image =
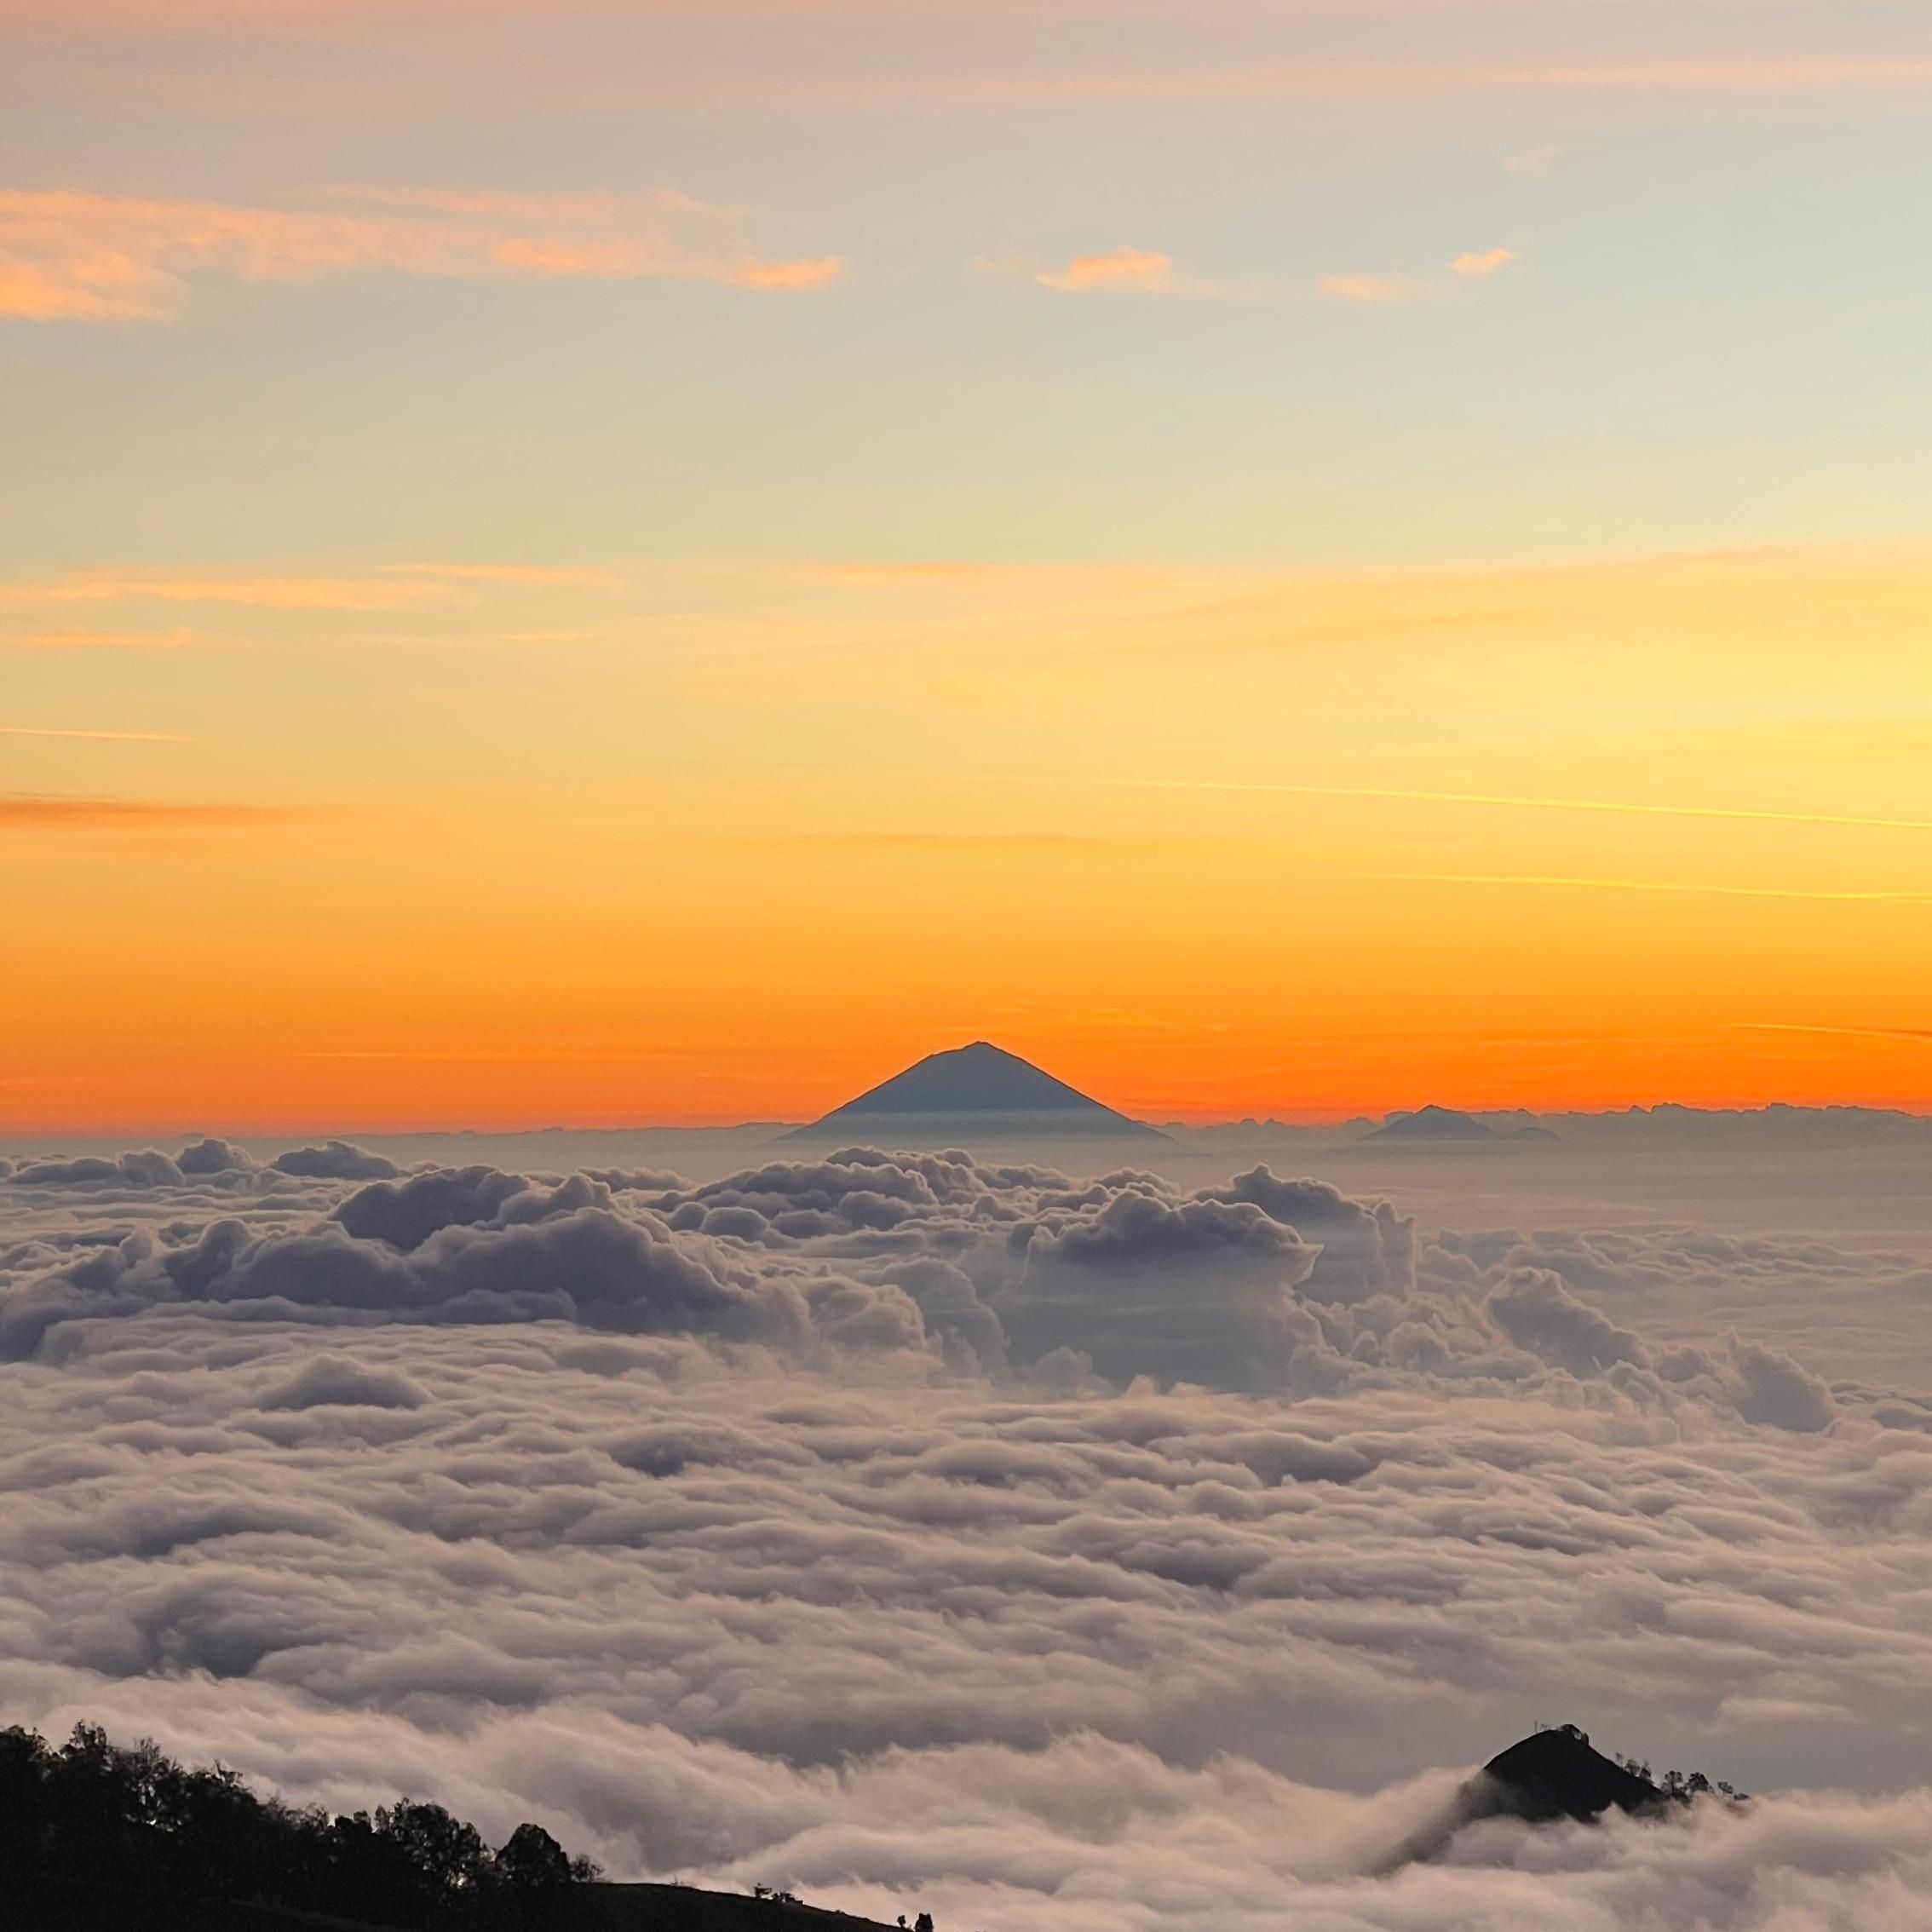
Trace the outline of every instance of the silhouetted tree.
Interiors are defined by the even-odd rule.
[[[118,1748],[98,1726],[80,1725],[58,1751],[25,1728],[0,1729],[0,1899],[56,1882],[184,1899],[255,1901],[421,1932],[508,1932],[554,1922],[545,1915],[559,1895],[601,1875],[588,1860],[571,1858],[540,1826],[525,1825],[494,1854],[474,1830],[437,1805],[405,1800],[376,1812],[338,1816],[259,1797],[228,1768],[183,1768],[148,1742]]]
[[[400,1847],[429,1911],[446,1902],[458,1892],[478,1883],[488,1855],[482,1839],[474,1827],[455,1819],[441,1806],[402,1800],[394,1806],[377,1811],[375,1829]]]
[[[572,1882],[571,1860],[561,1847],[549,1832],[533,1823],[520,1824],[495,1854],[496,1865],[512,1885],[522,1891],[540,1892],[558,1889]]]

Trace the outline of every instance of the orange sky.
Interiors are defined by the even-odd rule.
[[[573,579],[472,572],[451,624],[595,618],[589,640],[490,650],[434,635],[372,643],[277,612],[249,644],[147,653],[150,678],[254,683],[264,745],[14,739],[16,757],[147,772],[142,802],[29,783],[0,809],[0,883],[32,926],[0,964],[9,1031],[0,1114],[11,1130],[717,1122],[810,1115],[934,1047],[992,1036],[1117,1104],[1156,1118],[1332,1117],[1421,1104],[1596,1107],[1648,1101],[1932,1103],[1923,980],[1932,947],[1932,661],[1918,646],[1932,609],[1932,556],[1864,549],[1692,557],[1554,569],[1350,575],[710,566],[706,594],[616,562]],[[337,699],[381,664],[388,697],[381,734]],[[145,584],[108,607],[115,625],[144,623]]]

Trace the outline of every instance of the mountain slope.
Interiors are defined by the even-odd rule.
[[[246,1901],[188,1896],[137,1887],[105,1885],[58,1876],[25,1880],[0,1873],[0,1922],[11,1932],[400,1932],[392,1922],[377,1923]],[[531,1932],[889,1932],[883,1924],[805,1904],[669,1884],[600,1883],[568,1889],[552,1900],[526,1906],[520,1923]]]
[[[887,1932],[875,1922],[788,1900],[763,1899],[662,1883],[606,1883],[587,1888],[573,1898],[567,1932]]]
[[[1538,1732],[1495,1757],[1483,1768],[1499,1790],[1501,1811],[1536,1822],[1565,1817],[1587,1822],[1613,1808],[1634,1814],[1661,1806],[1667,1801],[1664,1790],[1594,1750],[1584,1733],[1567,1725]]]
[[[963,1130],[985,1134],[1163,1138],[1156,1130],[1109,1108],[1016,1055],[983,1041],[930,1055],[798,1132],[809,1138],[888,1133],[903,1141],[909,1131],[942,1140]]]
[[[1498,1137],[1491,1128],[1468,1113],[1430,1104],[1413,1112],[1395,1114],[1365,1138],[1369,1141],[1450,1140],[1472,1141],[1489,1141]]]

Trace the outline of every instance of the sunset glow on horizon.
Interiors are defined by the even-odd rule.
[[[1932,11],[1889,0],[0,0],[0,1918],[10,1932],[92,1924],[923,1932],[1917,1932],[1932,1898]]]
[[[0,387],[7,399],[0,551],[0,882],[13,940],[0,966],[0,1134],[697,1124],[808,1118],[932,1049],[987,1037],[1142,1118],[1335,1120],[1436,1102],[1478,1109],[1850,1104],[1932,1111],[1932,491],[1922,417],[1932,290],[1907,182],[1926,165],[1932,63],[1903,15],[1794,0],[1774,9],[1130,1],[907,8],[868,0],[493,5],[0,3]]]

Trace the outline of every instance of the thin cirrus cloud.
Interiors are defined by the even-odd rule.
[[[623,576],[609,569],[501,563],[453,563],[442,562],[392,566],[392,575],[547,589],[618,589],[624,586]]]
[[[0,834],[217,832],[282,829],[338,814],[331,808],[304,806],[8,793],[0,795]]]
[[[1693,43],[1670,33],[1670,9],[1647,0],[1620,9],[1659,23],[1639,49],[1541,59],[1336,57],[1287,60],[1224,58],[1190,69],[1170,62],[1057,73],[1026,70],[1036,17],[1044,11],[1154,23],[1167,16],[1203,30],[1216,25],[1235,36],[1235,48],[1256,19],[1347,17],[1346,7],[1216,3],[1183,7],[1179,0],[1076,0],[1044,9],[1038,0],[943,0],[911,10],[884,0],[0,0],[0,26],[43,32],[94,33],[134,28],[150,37],[374,36],[422,20],[506,21],[534,18],[555,29],[574,20],[814,20],[871,24],[889,37],[904,15],[926,29],[963,20],[1017,24],[1012,71],[991,76],[934,72],[929,60],[904,73],[871,72],[856,89],[846,76],[834,78],[842,98],[1079,101],[1137,102],[1145,101],[1406,100],[1515,93],[1628,95],[1860,93],[1932,87],[1932,60],[1908,40],[1849,54],[1813,42],[1768,49]],[[1459,14],[1472,26],[1521,12],[1520,0],[1393,0],[1382,15]],[[790,76],[794,94],[825,92],[824,76]]]
[[[99,651],[151,652],[192,649],[208,641],[201,633],[183,625],[157,630],[78,628],[50,629],[0,636],[0,650],[55,653]]]
[[[387,612],[473,600],[479,588],[609,590],[624,580],[611,570],[503,562],[425,562],[390,565],[372,574],[312,575],[158,572],[112,568],[75,571],[49,578],[0,582],[0,611],[148,603],[224,606],[284,612]],[[195,641],[193,631],[49,630],[3,641],[39,648],[164,647]]]
[[[1932,1028],[1792,1022],[1734,1022],[1730,1030],[1739,1032],[1802,1034],[1932,1042]]]
[[[1021,831],[955,832],[903,831],[811,832],[736,839],[727,842],[760,848],[824,853],[1002,855],[1029,853],[1078,854],[1106,850],[1150,851],[1186,842],[1103,835]]]
[[[1932,904],[1932,892],[1906,888],[1835,889],[1582,876],[1391,871],[1371,875],[1385,882],[1489,888],[1591,891],[1763,900],[1780,900],[1823,903],[1918,905]]]
[[[1932,833],[1932,819],[1663,802],[1492,794],[1403,788],[1327,785],[1227,780],[1137,779],[1109,781],[1134,788],[1345,798],[1531,810],[1682,819],[1701,819]]]
[[[1390,306],[1412,301],[1426,290],[1427,285],[1419,279],[1402,274],[1331,273],[1320,276],[1317,285],[1321,294],[1333,300],[1360,306]]]
[[[1130,104],[1147,101],[1200,102],[1348,100],[1401,101],[1509,94],[1793,95],[1918,91],[1932,86],[1932,59],[1908,51],[1851,57],[1804,53],[1540,63],[1497,61],[1309,61],[1220,68],[1135,71],[1030,78],[1009,83],[1003,91],[1036,99]]]
[[[182,745],[200,742],[193,736],[182,733],[100,727],[9,726],[0,725],[0,737],[166,745]]]
[[[290,285],[377,272],[469,281],[540,279],[700,281],[761,292],[808,292],[837,282],[848,266],[842,256],[774,258],[716,231],[717,211],[679,197],[526,197],[432,191],[368,190],[365,209],[268,206],[67,191],[0,192],[0,317],[37,322],[127,323],[166,321],[180,313],[197,281],[210,278]]]
[[[52,578],[0,583],[0,610],[147,603],[229,606],[279,611],[386,611],[446,600],[454,593],[440,581],[412,581],[399,574],[387,577],[186,574],[104,570],[78,571]]]

